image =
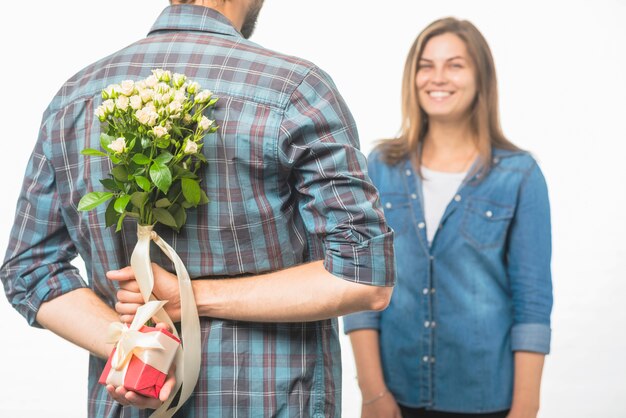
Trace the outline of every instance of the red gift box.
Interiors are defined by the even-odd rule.
[[[164,347],[165,352],[161,351],[158,355],[160,356],[161,368],[163,369],[163,359],[170,363],[164,371],[159,370],[148,363],[145,362],[139,357],[133,353],[132,357],[122,371],[112,370],[112,362],[116,349],[113,350],[99,379],[99,383],[104,385],[111,384],[122,383],[125,388],[147,397],[158,398],[162,387],[167,377],[167,370],[174,358],[176,350],[180,344],[180,340],[175,336],[166,330],[143,326],[138,331],[142,333],[159,333],[154,337],[159,340]]]

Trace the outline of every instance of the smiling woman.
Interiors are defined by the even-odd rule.
[[[449,18],[435,21],[419,35],[408,54],[403,81],[403,124],[399,138],[382,141],[369,158],[369,172],[380,193],[387,220],[396,233],[395,240],[398,280],[389,308],[382,312],[357,313],[346,317],[344,323],[352,341],[363,400],[362,417],[490,417],[536,417],[539,403],[539,389],[544,355],[549,352],[552,299],[550,264],[551,251],[550,220],[547,190],[541,171],[532,157],[505,139],[499,124],[495,66],[486,40],[470,22]]]

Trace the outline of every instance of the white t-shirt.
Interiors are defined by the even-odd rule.
[[[429,169],[422,165],[421,169],[423,176],[422,187],[424,211],[427,237],[430,246],[434,237],[440,222],[448,205],[458,190],[461,184],[466,176],[467,172],[454,173],[434,171]]]

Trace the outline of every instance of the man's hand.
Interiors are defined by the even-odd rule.
[[[125,323],[130,323],[133,319],[138,307],[145,303],[144,301],[135,278],[132,268],[129,266],[122,269],[107,272],[107,278],[111,280],[118,281],[120,288],[117,294],[118,301],[115,306],[116,311],[120,316],[120,320]],[[154,284],[153,293],[157,299],[169,302],[163,307],[174,323],[180,321],[180,297],[177,277],[173,274],[165,270],[156,264],[152,262],[152,268],[154,276]]]
[[[361,418],[402,418],[400,409],[394,397],[391,393],[387,392],[384,396],[368,404],[362,404]]]
[[[156,409],[161,406],[161,404],[167,400],[175,386],[176,381],[175,376],[175,363],[173,363],[169,371],[168,376],[159,394],[159,398],[158,399],[147,397],[126,389],[122,386],[116,387],[112,385],[107,385],[106,388],[110,396],[116,401],[125,406],[132,406],[141,409]],[[168,329],[167,325],[163,323],[159,323],[154,326],[158,329]]]

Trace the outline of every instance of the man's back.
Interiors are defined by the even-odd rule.
[[[211,118],[220,126],[216,135],[207,135],[203,152],[208,161],[201,184],[211,201],[188,214],[187,224],[178,235],[162,229],[158,232],[175,247],[193,278],[252,275],[281,269],[326,257],[326,267],[331,273],[367,284],[391,284],[393,274],[359,269],[343,260],[346,242],[354,242],[353,252],[363,251],[363,266],[372,262],[376,246],[359,249],[358,244],[381,234],[382,225],[358,220],[380,216],[358,206],[376,199],[375,189],[368,187],[349,188],[349,181],[362,181],[363,156],[352,148],[358,146],[355,124],[329,78],[311,63],[266,50],[242,38],[225,17],[210,8],[195,6],[167,7],[146,38],[84,69],[65,84],[45,113],[40,137],[30,162],[6,261],[6,268],[23,279],[8,283],[7,294],[19,311],[34,325],[38,306],[54,295],[87,286],[68,262],[78,251],[85,261],[92,290],[113,307],[117,290],[105,277],[105,272],[126,266],[136,239],[134,222],[128,220],[119,234],[104,225],[104,207],[87,213],[77,211],[78,200],[88,192],[103,189],[99,182],[111,172],[107,158],[80,156],[80,149],[99,147],[100,125],[93,112],[101,103],[100,91],[110,84],[145,78],[152,69],[160,68],[184,74],[220,98]],[[339,416],[341,407],[339,347],[336,320],[299,323],[258,323],[201,318],[203,351],[201,374],[196,390],[182,411],[184,416],[193,417],[236,416]],[[96,382],[105,362],[92,356],[90,360],[89,395],[89,416],[118,416],[121,405],[112,403],[105,389]],[[346,184],[340,189],[320,185],[322,180]],[[157,256],[152,259],[168,269],[170,262]],[[133,409],[132,417],[148,415]]]

